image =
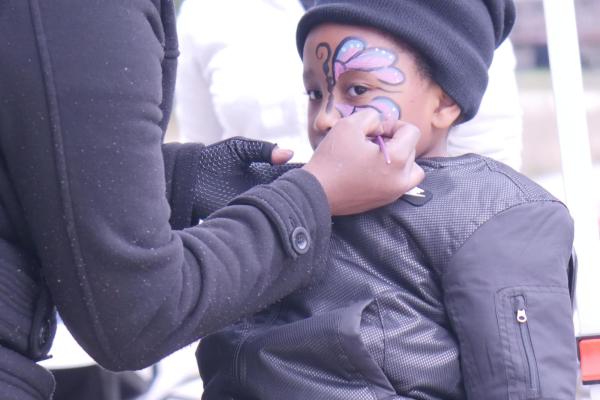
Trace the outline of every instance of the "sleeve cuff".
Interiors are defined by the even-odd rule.
[[[270,184],[258,186],[235,198],[230,204],[237,204],[252,205],[260,209],[271,221],[278,231],[283,247],[288,255],[294,259],[307,255],[312,255],[315,259],[313,270],[322,266],[326,257],[331,231],[331,216],[326,196],[318,180],[311,174],[301,169],[294,169],[286,173]]]
[[[2,399],[11,400],[45,400],[50,399],[54,390],[54,380],[51,373],[31,360],[24,357],[17,353],[0,346],[0,393],[2,393]]]
[[[199,143],[172,143],[163,145],[163,152],[167,192],[166,194],[171,208],[170,225],[175,230],[180,230],[192,226],[195,222],[192,217],[193,213],[194,199],[194,186],[198,183],[198,178],[200,159],[199,155],[204,146]]]

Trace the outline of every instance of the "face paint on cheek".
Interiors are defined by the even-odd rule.
[[[399,120],[401,117],[401,110],[398,104],[397,105],[394,101],[387,97],[382,96],[374,98],[370,103],[370,107],[371,106],[381,113],[384,121],[389,121],[393,122]]]
[[[339,103],[334,106],[343,118],[348,116],[362,109],[371,108],[376,110],[381,115],[382,122],[399,120],[401,116],[401,111],[399,106],[391,99],[382,96],[374,98],[369,104],[361,106],[355,106]],[[378,144],[383,154],[387,164],[391,164],[391,159],[384,142],[382,138],[382,134],[379,134],[372,140]]]
[[[344,118],[349,116],[357,111],[357,108],[354,106],[346,104],[336,103],[335,106],[336,110],[340,113],[341,117]]]
[[[375,98],[366,105],[356,106],[340,103],[335,104],[336,109],[343,118],[353,114],[362,109],[371,108],[377,111],[381,116],[383,121],[398,121],[401,117],[401,109],[394,101],[387,97],[381,96]]]

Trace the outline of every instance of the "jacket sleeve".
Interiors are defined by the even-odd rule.
[[[3,400],[46,400],[50,399],[54,390],[54,379],[49,371],[33,362],[28,358],[19,353],[13,351],[0,345],[0,391]]]
[[[179,231],[169,227],[170,209],[166,196],[165,172],[161,150],[164,58],[170,53],[161,20],[172,6],[169,1],[113,0],[102,2],[11,0],[0,5],[0,11],[12,11],[0,26],[2,53],[2,148],[48,287],[66,325],[88,353],[109,370],[135,369],[150,365],[171,352],[278,299],[305,284],[322,264],[330,232],[330,217],[324,192],[314,177],[302,170],[291,171],[270,185],[255,188],[199,226]]]
[[[577,374],[576,350],[567,270],[573,242],[573,223],[566,208],[558,202],[535,202],[514,207],[497,215],[480,227],[453,257],[442,277],[445,303],[460,346],[461,362],[468,399],[496,399],[519,398],[544,399],[574,399]]]
[[[189,227],[193,224],[194,192],[194,186],[200,182],[198,175],[200,170],[199,163],[201,158],[200,154],[205,145],[198,143],[172,143],[163,143],[162,148],[165,170],[166,194],[171,210],[169,221],[173,229],[180,230]]]

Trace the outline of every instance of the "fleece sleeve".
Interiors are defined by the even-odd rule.
[[[465,388],[469,399],[498,399],[517,398],[540,399],[575,399],[577,371],[576,350],[568,282],[568,265],[573,243],[573,223],[566,208],[558,202],[535,202],[514,207],[497,215],[480,227],[453,257],[442,278],[444,297],[452,325],[459,342]]]
[[[270,185],[255,188],[199,226],[183,230],[171,229],[161,142],[173,82],[162,76],[174,67],[167,59],[175,54],[165,21],[175,22],[171,1],[130,0],[82,1],[7,0],[0,5],[0,35],[2,112],[2,149],[47,285],[66,325],[86,351],[102,365],[115,370],[143,368],[196,339],[270,303],[304,285],[322,264],[330,232],[330,216],[324,192],[314,177],[302,170],[291,171]]]
[[[191,226],[193,221],[194,195],[194,186],[199,184],[199,163],[201,158],[200,153],[204,149],[204,145],[199,143],[166,143],[162,145],[162,150],[165,168],[166,194],[171,210],[169,221],[173,229],[180,230]]]

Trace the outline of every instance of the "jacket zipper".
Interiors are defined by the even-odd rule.
[[[240,358],[243,345],[246,342],[250,335],[249,329],[250,325],[248,321],[246,320],[242,329],[240,341],[236,347],[233,359],[233,365],[232,367],[233,377],[237,384],[242,385]]]
[[[524,296],[515,296],[514,309],[516,319],[520,333],[521,342],[525,357],[525,361],[528,374],[528,388],[537,392],[539,379],[533,346],[529,329],[527,311]]]

